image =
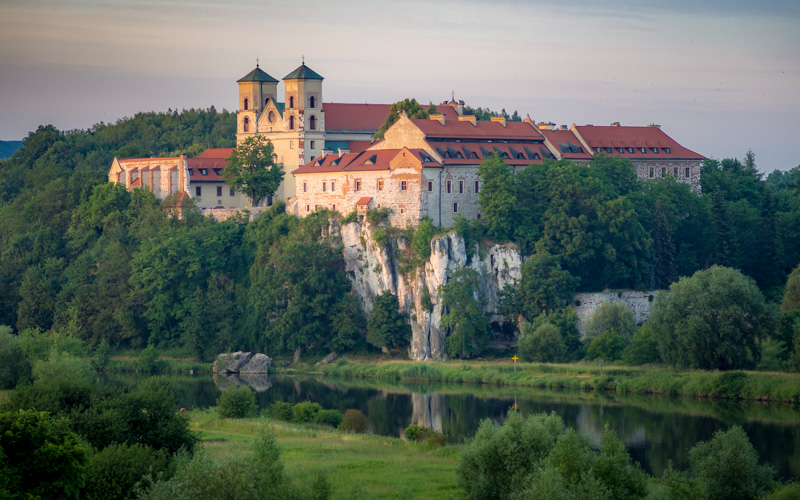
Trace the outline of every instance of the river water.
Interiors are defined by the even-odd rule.
[[[446,434],[450,442],[461,442],[473,436],[481,420],[488,418],[500,424],[509,409],[514,406],[524,415],[545,412],[555,412],[570,426],[588,435],[595,443],[606,425],[614,430],[627,447],[630,454],[650,474],[660,476],[670,460],[680,470],[688,468],[688,451],[699,441],[711,439],[715,431],[738,424],[745,430],[761,458],[775,468],[780,478],[800,478],[800,405],[769,403],[718,401],[693,398],[674,398],[654,396],[634,396],[599,393],[532,389],[480,385],[385,382],[324,378],[276,376],[269,378],[258,376],[244,382],[256,389],[257,401],[262,409],[277,401],[296,402],[315,401],[325,408],[344,411],[353,407],[367,414],[370,432],[390,436],[400,436],[404,428],[412,423],[424,425]],[[215,405],[223,387],[243,382],[237,379],[229,380],[207,376],[173,377],[179,394],[179,403],[186,408],[203,408]],[[139,377],[132,375],[111,375],[111,381],[124,384],[136,383]]]

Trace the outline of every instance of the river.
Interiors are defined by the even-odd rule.
[[[745,430],[761,458],[775,468],[780,478],[800,478],[800,405],[629,395],[459,384],[384,382],[329,378],[274,376],[270,378],[255,378],[247,382],[255,388],[259,407],[266,408],[274,401],[298,402],[315,401],[325,408],[344,411],[353,407],[367,414],[370,432],[390,436],[400,436],[403,429],[411,423],[424,425],[446,434],[450,442],[461,442],[473,436],[481,420],[488,418],[501,424],[508,409],[515,405],[523,415],[552,411],[561,416],[567,425],[587,434],[596,443],[606,424],[617,433],[633,458],[650,474],[660,476],[670,460],[680,470],[688,468],[688,451],[699,441],[710,439],[715,431],[738,424]],[[172,377],[176,384],[180,404],[187,408],[213,407],[222,390],[231,382],[207,375]],[[141,377],[133,375],[110,375],[110,381],[123,384],[134,384]]]

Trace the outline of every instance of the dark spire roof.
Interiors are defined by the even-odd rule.
[[[320,75],[308,67],[304,63],[296,69],[285,77],[284,76],[284,80],[298,79],[315,80],[323,80],[324,78]]]
[[[259,65],[257,64],[256,68],[245,76],[236,81],[239,82],[267,82],[276,83],[279,81],[274,78],[259,68]]]

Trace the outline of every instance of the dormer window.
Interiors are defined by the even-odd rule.
[[[663,148],[663,150],[665,154],[669,154],[671,153],[671,149],[669,148]]]
[[[632,147],[628,147],[627,150],[628,153],[634,153],[634,148]]]
[[[621,147],[617,147],[616,149],[618,153],[622,154],[624,151],[625,150]]]
[[[309,107],[311,108],[315,108],[316,100],[314,96],[311,96],[309,100]]]
[[[249,102],[247,98],[245,98],[243,102],[243,110],[248,110]]]
[[[653,153],[657,154],[658,153],[658,149],[657,147],[653,147],[652,149]]]
[[[200,169],[200,172],[202,176],[207,176],[207,169]]]
[[[643,147],[638,148],[640,149],[640,153],[645,154],[646,154],[646,149],[647,148]]]
[[[363,162],[362,165],[367,165],[365,166],[374,165],[375,163],[377,158],[376,155],[372,155]]]

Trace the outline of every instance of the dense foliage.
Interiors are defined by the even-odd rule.
[[[373,309],[367,321],[367,342],[378,348],[394,348],[409,344],[411,335],[411,328],[407,321],[407,314],[401,312],[397,297],[388,290],[382,294],[375,296]]]
[[[247,195],[254,205],[258,205],[263,199],[270,197],[277,191],[284,177],[284,173],[280,166],[275,162],[274,148],[270,141],[259,135],[248,138],[234,148],[228,164],[222,174],[223,180],[232,188]]]

